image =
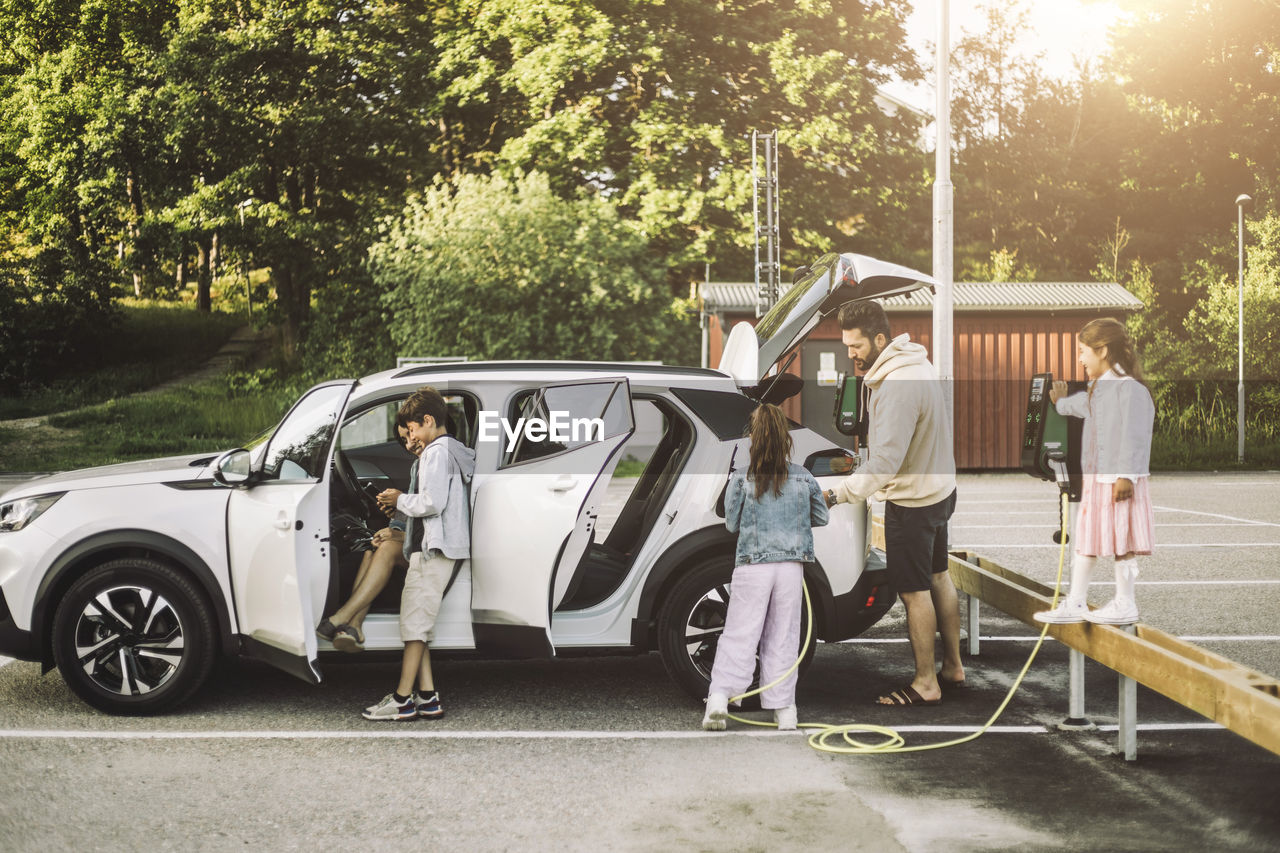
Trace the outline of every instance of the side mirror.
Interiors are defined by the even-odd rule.
[[[237,448],[224,454],[214,462],[213,480],[221,485],[229,487],[237,487],[250,484],[252,476],[250,452],[244,449]]]

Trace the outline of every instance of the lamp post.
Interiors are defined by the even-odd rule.
[[[250,321],[252,318],[252,305],[251,284],[249,274],[247,251],[244,246],[245,210],[254,203],[252,199],[246,199],[236,205],[239,216],[239,220],[241,231],[241,238],[242,272],[245,278],[246,286],[247,311]]]
[[[1244,240],[1244,215],[1246,207],[1251,206],[1253,199],[1246,194],[1240,194],[1235,201],[1238,211],[1238,379],[1237,395],[1238,462],[1243,464],[1245,441],[1245,400],[1244,367],[1243,308]]]
[[[932,272],[938,287],[933,299],[932,333],[933,365],[943,387],[948,423],[953,419],[953,240],[954,196],[950,166],[950,92],[949,69],[950,47],[950,0],[938,0],[938,24],[936,50],[935,179],[933,187],[933,255]]]

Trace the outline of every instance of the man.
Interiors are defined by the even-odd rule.
[[[865,465],[826,495],[828,504],[875,498],[885,500],[885,535],[888,572],[906,608],[909,639],[915,662],[915,676],[911,683],[877,699],[881,705],[937,705],[941,700],[943,686],[962,686],[965,678],[959,650],[959,618],[957,594],[948,572],[948,521],[954,510],[956,485],[953,446],[942,390],[923,346],[912,342],[906,334],[893,339],[887,317],[881,305],[870,301],[846,305],[839,312],[843,341],[870,391],[869,457]],[[941,631],[944,663],[935,673],[935,633]]]

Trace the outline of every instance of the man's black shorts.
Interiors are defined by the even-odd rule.
[[[948,522],[955,509],[956,495],[954,489],[949,497],[934,504],[921,507],[903,506],[887,501],[885,505],[885,535],[887,568],[891,579],[898,593],[929,590],[932,585],[932,575],[948,571]]]

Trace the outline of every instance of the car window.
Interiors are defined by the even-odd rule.
[[[329,446],[333,437],[339,413],[351,386],[343,384],[319,387],[309,392],[299,401],[280,424],[267,446],[262,469],[264,480],[321,478],[327,463]]]
[[[344,422],[339,433],[339,447],[343,450],[353,450],[382,444],[396,440],[395,418],[398,410],[398,401],[379,405],[367,410]]]
[[[348,451],[370,448],[376,445],[399,443],[396,428],[396,417],[403,398],[398,397],[378,404],[347,419],[342,425],[339,432],[339,448]],[[446,426],[448,434],[468,446],[474,446],[477,403],[470,394],[444,394],[449,420]]]
[[[546,387],[517,400],[519,432],[514,443],[508,450],[503,463],[504,467],[564,452],[628,432],[632,427],[632,414],[624,384],[615,381],[579,383]]]

